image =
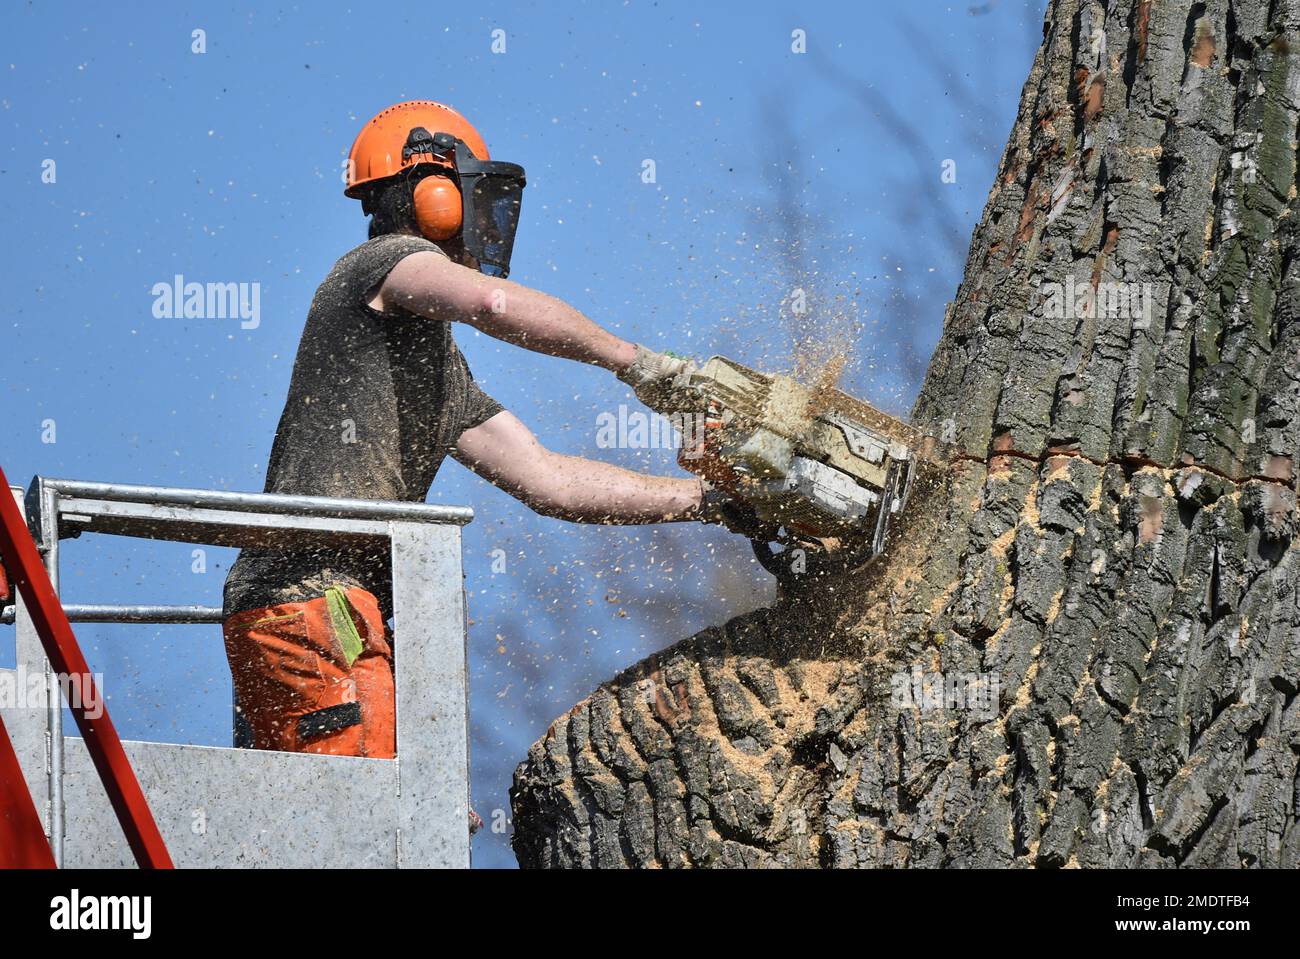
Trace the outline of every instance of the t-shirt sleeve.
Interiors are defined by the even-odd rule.
[[[371,292],[392,270],[402,260],[413,253],[430,251],[446,257],[445,252],[435,244],[421,237],[398,234],[391,234],[369,243],[360,248],[358,257],[354,262],[347,280],[350,290],[365,301]]]
[[[458,428],[453,431],[457,439],[465,431],[480,425],[505,409],[501,404],[480,388],[474,379],[466,361],[458,349],[455,349],[454,360],[460,371],[461,391],[462,400]]]

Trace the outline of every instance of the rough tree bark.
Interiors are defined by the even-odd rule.
[[[1296,211],[1296,142],[1300,100],[1300,0],[1053,0],[1007,148],[912,420],[954,438],[966,456],[920,492],[884,555],[865,569],[683,641],[609,681],[553,724],[515,774],[515,848],[522,866],[1299,866],[1300,649],[1294,468],[1300,407],[1300,230]],[[935,673],[997,682],[993,709],[973,709],[969,700],[905,701],[913,679]],[[1085,290],[1149,291],[1149,310],[1111,301],[1075,311],[1058,293],[1071,280]]]

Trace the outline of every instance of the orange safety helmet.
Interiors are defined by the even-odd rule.
[[[487,146],[478,131],[456,110],[434,101],[422,100],[397,103],[376,115],[361,129],[349,152],[345,195],[366,201],[371,186],[404,174],[410,183],[412,207],[419,230],[428,239],[441,242],[462,234],[466,250],[478,260],[484,273],[507,276],[525,179],[523,168],[515,164],[490,161]]]
[[[408,154],[405,149],[410,132],[420,126],[431,132],[446,132],[464,141],[479,160],[490,160],[487,145],[479,133],[464,117],[451,107],[430,100],[416,100],[395,104],[380,112],[366,124],[353,142],[348,158],[346,196],[359,199],[365,185],[390,177],[427,161],[449,168],[452,164],[445,159],[421,154]]]

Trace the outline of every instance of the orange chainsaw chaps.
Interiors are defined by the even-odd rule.
[[[222,625],[227,655],[240,711],[252,730],[254,749],[384,758],[395,758],[395,708],[393,654],[376,598],[365,590],[351,589],[344,592],[352,620],[363,645],[360,653],[349,667],[342,636],[337,636],[326,597],[238,612]]]

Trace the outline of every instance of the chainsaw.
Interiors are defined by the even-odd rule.
[[[813,580],[823,570],[858,567],[881,551],[892,519],[905,507],[920,462],[944,464],[948,454],[935,438],[836,389],[805,386],[788,376],[764,374],[717,355],[701,365],[675,377],[665,392],[660,410],[683,435],[677,458],[682,467],[721,488],[750,509],[754,520],[751,538],[757,560],[783,584],[808,573]]]

